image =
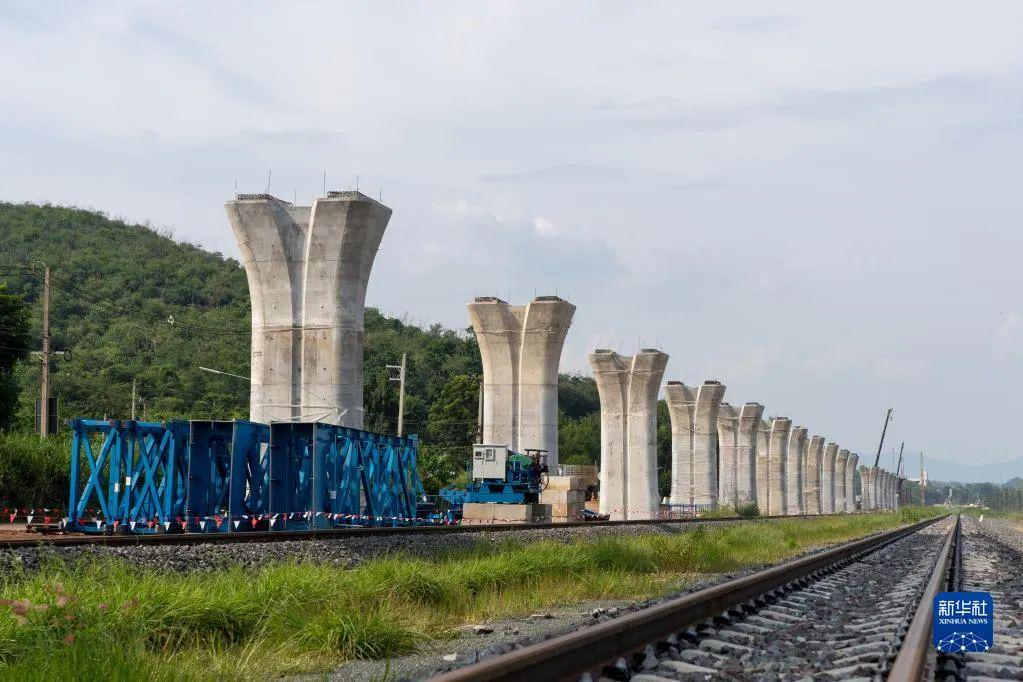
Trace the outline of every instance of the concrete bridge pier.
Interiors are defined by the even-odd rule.
[[[835,484],[836,462],[839,449],[838,443],[827,443],[825,446],[822,459],[821,480],[821,506],[823,514],[830,514],[835,513],[836,493]]]
[[[845,469],[845,492],[846,490],[844,510],[846,512],[851,513],[856,511],[856,507],[854,487],[854,478],[859,458],[858,454],[850,453]]]
[[[808,429],[801,426],[791,428],[786,458],[786,514],[791,515],[800,515],[805,513],[804,488],[804,476]]]
[[[758,428],[761,422],[764,406],[754,402],[749,402],[744,404],[739,411],[738,430],[736,441],[736,508],[751,504],[758,504],[757,495],[757,458]]]
[[[823,455],[825,440],[823,436],[815,435],[810,438],[806,453],[803,477],[804,487],[804,493],[805,513],[809,515],[818,515],[822,513],[822,503],[821,490]]]
[[[672,426],[672,483],[669,501],[671,505],[697,505],[715,508],[718,503],[719,472],[718,467],[718,418],[720,406],[726,387],[715,381],[706,381],[698,387],[688,387],[679,381],[668,381],[665,387],[665,395]],[[734,478],[734,467],[729,463],[729,468],[720,472],[723,478]]]
[[[558,372],[563,346],[576,306],[555,296],[540,296],[525,306],[512,306],[496,297],[478,297],[466,306],[480,349],[484,375],[483,398],[483,439],[486,443],[506,445],[514,451],[520,452],[529,449],[546,450],[547,464],[553,469],[558,463]]]
[[[719,506],[737,508],[738,502],[738,479],[741,474],[738,463],[739,409],[723,401],[719,406],[717,423],[718,437],[719,469],[718,492],[718,502]]]
[[[757,425],[756,437],[755,470],[757,503],[760,514],[766,515],[770,513],[770,456],[769,458],[771,423],[762,419]]]
[[[850,454],[847,449],[840,448],[836,457],[835,468],[833,480],[834,492],[834,512],[837,513],[844,511],[849,492],[846,486],[846,478],[845,473],[847,469]]]
[[[786,418],[780,417],[772,420],[769,437],[768,464],[769,515],[784,515],[788,514],[787,487],[787,473],[788,450],[792,421]]]
[[[590,354],[589,360],[594,372],[601,404],[601,428],[600,511],[618,520],[655,518],[658,512],[656,451],[657,431],[657,396],[669,355],[654,349],[644,349],[634,356],[622,356],[607,349],[599,349]]]

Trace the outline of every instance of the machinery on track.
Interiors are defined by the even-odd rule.
[[[447,518],[452,521],[460,519],[463,506],[468,503],[527,504],[539,502],[540,493],[547,487],[548,471],[545,451],[528,449],[523,453],[513,452],[503,445],[478,444],[473,446],[473,458],[466,472],[470,480],[463,488],[448,486],[439,491],[440,498],[448,503]]]

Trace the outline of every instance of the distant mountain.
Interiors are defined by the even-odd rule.
[[[925,466],[929,481],[972,483],[988,482],[998,484],[1004,484],[1017,477],[1023,477],[1023,458],[1018,458],[1008,462],[988,464],[953,462],[925,458]],[[907,469],[908,475],[916,478],[917,472],[911,469]]]

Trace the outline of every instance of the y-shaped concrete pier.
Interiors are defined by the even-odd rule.
[[[864,511],[871,511],[876,509],[876,479],[877,469],[873,467],[860,466],[861,482],[861,492],[862,506]]]
[[[717,423],[718,437],[719,469],[718,492],[718,504],[724,507],[738,508],[738,478],[740,474],[737,462],[739,422],[739,410],[723,401],[719,406]],[[673,460],[674,458],[674,435],[673,437]]]
[[[825,447],[822,460],[821,479],[821,506],[823,514],[831,514],[836,512],[836,499],[835,476],[839,446],[835,443],[827,443]]]
[[[806,453],[808,428],[800,426],[791,428],[786,459],[786,514],[791,515],[802,515],[805,510],[805,504],[803,496],[804,486],[803,480]]]
[[[736,438],[736,496],[735,505],[736,509],[752,504],[757,504],[756,491],[756,453],[758,433],[758,428],[761,422],[764,406],[754,402],[746,402],[738,412],[738,430]]]
[[[576,306],[555,296],[541,296],[524,306],[514,306],[494,297],[479,297],[467,305],[471,322],[480,348],[484,378],[483,421],[483,439],[485,443],[505,444],[514,451],[537,449],[547,451],[547,463],[552,468],[558,464],[558,370],[563,346]]]
[[[790,433],[792,426],[791,420],[782,417],[771,420],[771,428],[768,440],[768,473],[769,504],[768,514],[773,515],[785,515],[789,513],[788,500],[787,468]]]
[[[762,420],[757,424],[756,438],[755,469],[757,504],[760,513],[765,515],[770,513],[770,456],[769,458],[771,423],[767,420]]]
[[[834,513],[840,513],[845,509],[847,497],[852,492],[847,490],[845,473],[847,469],[850,454],[847,449],[840,449],[836,458],[835,471],[834,473],[833,484],[835,492],[834,499]]]
[[[314,200],[312,206],[295,206],[268,195],[239,195],[224,206],[239,246],[248,280],[252,307],[252,330],[250,420],[261,422],[303,419],[361,428],[363,424],[363,347],[365,294],[374,259],[392,210],[358,192],[330,192],[327,197]]]
[[[665,395],[672,426],[672,483],[669,501],[671,505],[697,505],[713,509],[718,504],[718,438],[717,428],[719,408],[726,387],[716,381],[708,381],[695,388],[685,386],[682,382],[668,381],[665,387]],[[734,478],[734,468],[720,471],[723,477]]]
[[[659,505],[656,457],[657,427],[657,396],[668,358],[668,354],[652,349],[644,349],[634,356],[622,356],[609,350],[599,349],[588,356],[594,373],[601,404],[601,430],[600,511],[617,520],[653,518],[657,516]]]
[[[822,513],[822,503],[821,488],[823,455],[825,440],[823,436],[815,435],[810,438],[806,453],[804,473],[803,477],[805,513],[809,515],[818,515]]]
[[[854,479],[859,457],[858,454],[850,453],[847,462],[845,470],[845,492],[846,490],[844,510],[846,512],[851,513],[856,511],[856,506],[854,486]]]

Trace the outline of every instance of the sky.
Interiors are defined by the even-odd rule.
[[[675,2],[178,2],[0,2],[0,200],[70,204],[173,230],[176,237],[235,258],[239,255],[222,206],[235,192],[270,192],[306,205],[327,189],[358,187],[394,209],[369,284],[368,305],[427,324],[467,327],[466,302],[476,295],[496,295],[521,305],[537,294],[559,294],[579,307],[562,356],[562,370],[589,373],[587,352],[602,346],[627,354],[653,346],[671,354],[665,378],[691,383],[720,379],[732,404],[755,401],[862,455],[875,452],[885,408],[896,409],[887,444],[957,463],[992,463],[1019,458],[1023,419],[1014,418],[1023,384],[1023,319],[1020,204],[1023,163],[1023,2]]]

